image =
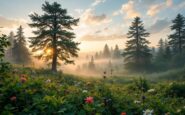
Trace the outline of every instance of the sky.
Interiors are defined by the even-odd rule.
[[[51,3],[55,1],[61,4],[62,8],[68,9],[68,14],[75,18],[80,18],[79,24],[73,30],[76,34],[75,40],[81,43],[79,47],[82,52],[91,52],[98,51],[102,50],[105,44],[107,44],[111,47],[114,48],[117,43],[121,49],[125,48],[125,44],[127,40],[127,35],[128,29],[135,16],[139,16],[143,22],[146,30],[150,33],[150,37],[146,38],[151,42],[149,47],[156,47],[158,42],[160,38],[167,39],[167,36],[171,33],[170,29],[171,21],[180,13],[185,16],[185,0],[47,0]],[[0,0],[0,27],[4,27],[0,29],[1,33],[8,34],[12,31],[16,34],[16,30],[21,24],[24,29],[24,33],[26,37],[30,37],[34,36],[32,32],[33,29],[28,26],[31,21],[28,15],[35,12],[41,15],[43,13],[41,9],[42,5],[46,0]]]

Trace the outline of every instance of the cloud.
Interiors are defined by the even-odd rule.
[[[94,0],[94,3],[93,1],[92,6],[96,6],[101,3],[103,3],[107,0]]]
[[[117,15],[121,14],[125,14],[127,19],[131,19],[136,17],[137,16],[141,16],[141,14],[134,9],[134,2],[132,1],[128,1],[128,3],[122,5],[121,9],[117,11],[116,10],[113,14],[114,16]]]
[[[80,40],[85,41],[100,41],[111,40],[122,39],[126,38],[126,35],[113,34],[111,35],[94,35],[96,34],[93,35],[87,34],[83,36],[80,38]]]
[[[166,5],[169,7],[173,5],[173,0],[166,0]]]
[[[82,23],[89,25],[99,25],[103,24],[110,23],[112,20],[108,18],[105,14],[97,15],[93,12],[95,11],[91,9],[88,9],[82,14],[81,19]]]
[[[152,5],[147,12],[147,15],[152,16],[154,16],[160,11],[164,8],[164,4],[155,4],[157,5]]]
[[[0,16],[0,27],[12,28],[13,27],[23,25],[23,26],[27,25],[26,22],[27,24],[26,20],[22,19],[9,19],[2,16]]]
[[[165,2],[159,4],[155,4],[150,6],[147,12],[147,15],[151,16],[155,16],[157,14],[163,9],[168,8],[166,7],[171,7],[173,4],[173,0],[166,0],[166,4]]]
[[[152,33],[156,33],[160,32],[165,29],[168,28],[169,28],[170,24],[170,22],[166,19],[160,19],[162,20],[157,20],[149,29],[150,32]]]

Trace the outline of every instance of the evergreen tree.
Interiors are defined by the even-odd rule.
[[[1,37],[0,35],[0,60],[3,60],[3,58],[5,55],[5,50],[10,44],[10,43],[6,35],[2,35]]]
[[[167,39],[165,39],[165,45],[164,49],[165,47],[164,54],[164,58],[168,61],[170,61],[172,57],[172,53],[169,45]]]
[[[149,34],[144,28],[144,26],[142,22],[139,17],[136,17],[132,23],[132,24],[129,28],[129,32],[127,34],[129,40],[128,40],[126,44],[126,48],[124,52],[125,62],[125,66],[128,68],[136,70],[136,69],[139,70],[139,69],[143,70],[147,68],[150,65],[151,61],[152,55],[148,46],[149,42],[149,41],[145,39],[145,38],[149,36]]]
[[[156,51],[155,47],[152,47],[152,51],[151,52],[154,57],[156,53]]]
[[[21,26],[17,29],[17,33],[15,37],[14,43],[13,43],[14,45],[12,49],[12,53],[14,60],[15,63],[18,64],[26,64],[30,63],[31,59],[29,51],[27,47],[26,46],[26,42],[25,38],[23,34],[24,34],[22,26]]]
[[[11,31],[8,37],[8,41],[9,41],[11,45],[7,48],[7,50],[5,54],[5,59],[11,62],[13,61],[12,49],[14,46],[14,41],[15,39],[13,31],[12,33]]]
[[[109,48],[107,44],[105,44],[103,52],[103,57],[105,58],[109,58],[111,55]]]
[[[160,39],[158,45],[158,49],[157,56],[156,57],[158,61],[162,60],[160,61],[164,60],[164,52],[165,46],[164,48],[164,43],[163,39]]]
[[[113,57],[117,59],[120,58],[121,54],[120,50],[119,49],[118,45],[116,45],[113,53]]]
[[[5,50],[10,44],[10,43],[6,35],[2,35],[1,37],[0,35],[0,74],[6,72],[8,72],[10,68],[9,67],[9,63],[5,62],[4,59],[5,54]]]
[[[98,52],[96,52],[95,55],[95,59],[98,59],[99,57]]]
[[[172,21],[173,25],[172,23],[171,29],[174,33],[169,36],[169,46],[170,44],[173,49],[173,51],[176,55],[177,53],[181,54],[183,49],[183,47],[185,43],[185,35],[184,37],[185,33],[184,35],[185,25],[185,21],[183,16],[184,15],[178,14],[176,18],[173,20]]]
[[[88,66],[89,70],[95,70],[94,57],[92,56]]]
[[[44,11],[44,15],[39,15],[36,13],[30,15],[30,17],[33,23],[29,24],[32,28],[37,28],[37,31],[33,31],[36,36],[36,37],[29,38],[31,39],[31,46],[33,52],[40,51],[38,50],[43,50],[52,49],[52,56],[48,56],[44,53],[41,54],[37,57],[41,59],[46,59],[46,61],[52,61],[52,66],[51,70],[54,72],[58,71],[57,70],[57,64],[58,60],[62,60],[65,64],[69,63],[73,63],[75,62],[69,58],[73,57],[77,57],[79,48],[77,46],[80,44],[72,40],[75,38],[75,33],[71,32],[72,28],[72,26],[76,26],[79,21],[79,19],[75,19],[67,14],[67,10],[60,7],[62,6],[56,2],[55,2],[51,4],[48,2],[44,2],[46,3],[42,5],[42,10]]]

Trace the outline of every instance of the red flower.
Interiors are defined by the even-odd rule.
[[[94,102],[94,101],[93,97],[87,97],[85,100],[86,103],[90,104]]]
[[[121,115],[126,115],[126,112],[122,112]]]
[[[21,77],[20,79],[21,83],[25,83],[27,80],[25,77]]]
[[[26,74],[21,74],[20,77],[26,77]]]
[[[12,101],[16,101],[16,96],[13,96],[9,99]]]

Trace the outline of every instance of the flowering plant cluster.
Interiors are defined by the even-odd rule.
[[[127,84],[110,83],[108,78],[103,81],[97,80],[87,80],[76,78],[70,75],[55,75],[45,76],[41,74],[39,76],[30,74],[28,71],[26,74],[9,74],[2,77],[2,81],[0,81],[0,114],[77,114],[81,115],[90,114],[98,114],[121,115],[158,115],[162,114],[166,115],[177,114],[185,114],[185,100],[182,94],[185,88],[183,82],[179,82],[172,86],[171,83],[164,83],[165,85],[152,84],[149,81],[145,87],[146,91],[142,89],[140,82],[131,82]],[[181,91],[181,93],[178,92]]]

